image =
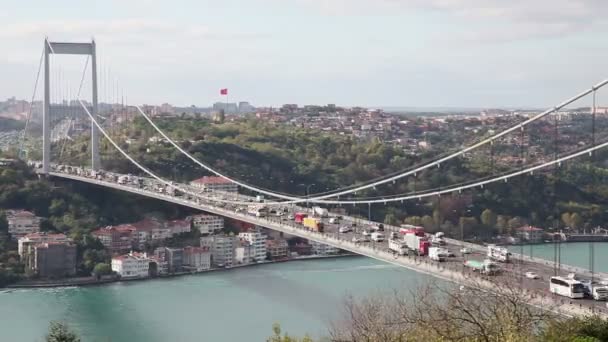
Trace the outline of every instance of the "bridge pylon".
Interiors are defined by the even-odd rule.
[[[50,116],[51,108],[50,94],[51,90],[50,85],[50,55],[87,55],[91,56],[92,91],[92,115],[97,118],[98,116],[98,95],[97,74],[96,45],[94,39],[89,43],[80,43],[52,42],[45,38],[44,43],[44,75],[45,79],[44,84],[43,128],[42,161],[42,172],[47,175],[50,170],[51,146],[51,120]],[[91,169],[96,170],[100,169],[99,144],[99,129],[91,122]]]

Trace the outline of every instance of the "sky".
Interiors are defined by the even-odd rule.
[[[608,0],[203,0],[108,0],[102,1],[36,0],[26,1],[0,0],[0,43],[0,99],[12,96],[27,99],[31,98],[45,35],[52,41],[88,41],[94,36],[99,54],[100,96],[102,101],[126,97],[130,103],[189,105],[207,106],[216,101],[226,101],[219,94],[219,88],[229,88],[229,101],[249,101],[255,105],[277,106],[284,103],[311,104],[333,103],[345,106],[472,107],[544,107],[553,106],[608,77]],[[85,58],[81,56],[52,56],[52,85],[59,90],[52,93],[59,98],[75,98]],[[85,84],[81,97],[90,97],[90,84]],[[600,94],[600,101],[608,102],[607,90]]]

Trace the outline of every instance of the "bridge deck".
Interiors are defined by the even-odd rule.
[[[448,248],[452,251],[457,250],[463,245],[480,252],[476,255],[451,258],[446,262],[435,262],[426,257],[406,256],[396,256],[388,250],[387,242],[377,243],[373,242],[357,243],[351,242],[355,232],[343,234],[338,232],[338,226],[325,221],[325,233],[318,233],[307,230],[303,226],[292,221],[276,217],[261,218],[235,211],[238,205],[220,207],[208,202],[170,195],[123,184],[60,172],[50,172],[50,176],[79,181],[128,192],[177,204],[260,226],[325,244],[419,272],[448,281],[471,286],[493,288],[502,282],[515,282],[530,299],[530,303],[544,308],[551,307],[565,315],[587,314],[593,311],[608,315],[605,304],[589,300],[580,300],[572,301],[563,297],[555,297],[548,292],[548,278],[553,275],[553,264],[547,260],[526,258],[521,262],[505,265],[503,274],[489,278],[482,277],[463,266],[463,257],[483,259],[484,247],[455,240],[448,240]],[[585,274],[589,271],[575,267],[562,265],[562,270]],[[522,274],[532,270],[541,276],[539,280],[527,279]],[[371,222],[343,216],[343,219],[370,225]],[[388,231],[398,230],[398,227],[384,225]]]

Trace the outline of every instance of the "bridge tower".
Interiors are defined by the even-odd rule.
[[[62,54],[69,55],[87,55],[91,56],[92,92],[92,115],[97,118],[98,110],[97,64],[96,57],[96,45],[94,39],[89,43],[78,43],[52,42],[45,38],[44,45],[44,78],[45,76],[44,91],[43,122],[43,145],[42,172],[48,175],[50,168],[51,131],[50,112],[51,108],[50,97],[50,54],[60,55]],[[91,122],[91,167],[94,171],[100,168],[99,146],[99,129]]]

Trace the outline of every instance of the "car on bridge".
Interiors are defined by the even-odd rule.
[[[525,273],[525,277],[529,279],[539,279],[539,275],[537,273],[529,271]]]

